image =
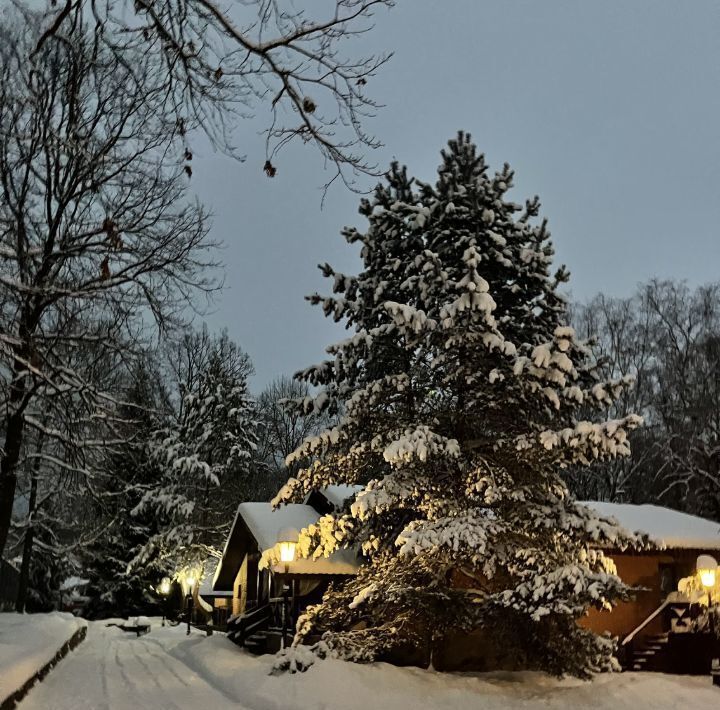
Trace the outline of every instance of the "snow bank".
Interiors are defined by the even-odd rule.
[[[0,704],[29,681],[54,658],[63,645],[69,641],[78,630],[87,626],[87,622],[66,613],[55,612],[48,614],[30,614],[0,613]]]
[[[371,707],[387,710],[466,710],[471,707],[486,710],[566,710],[570,708],[592,708],[598,710],[668,710],[683,707],[714,707],[719,696],[709,677],[693,677],[646,673],[604,674],[588,682],[571,679],[560,680],[538,673],[445,674],[413,668],[400,668],[385,664],[360,665],[331,660],[320,661],[303,674],[270,676],[274,656],[255,657],[242,651],[221,635],[208,638],[191,638],[174,646],[169,652],[232,701],[254,710],[312,710],[316,708],[341,708],[345,710],[366,710]]]
[[[717,707],[718,689],[712,687],[710,677],[684,677],[650,673],[602,674],[589,683],[572,679],[559,680],[537,673],[445,674],[413,668],[399,668],[385,664],[359,665],[330,660],[319,661],[305,673],[270,676],[275,656],[251,656],[219,634],[209,637],[194,629],[189,637],[182,627],[161,627],[154,618],[152,633],[139,638],[105,625],[108,621],[90,622],[87,639],[40,683],[33,688],[20,706],[20,710],[70,710],[106,708],[113,710],[139,710],[150,708],[233,710],[315,710],[320,709],[381,710],[560,710],[592,708],[596,710],[667,710],[692,707]]]

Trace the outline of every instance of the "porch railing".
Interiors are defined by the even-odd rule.
[[[666,600],[642,622],[625,637],[620,645],[624,646],[632,642],[635,637],[663,612],[664,609],[668,608],[672,603]]]

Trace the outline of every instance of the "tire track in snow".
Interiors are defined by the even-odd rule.
[[[174,657],[169,656],[166,650],[158,644],[158,647],[161,649],[159,653],[152,653],[152,647],[149,643],[145,643],[144,646],[147,652],[147,655],[156,660],[172,675],[177,679],[186,687],[190,687],[190,683],[169,663],[168,659],[172,658],[176,660]],[[194,672],[193,675],[199,678]]]
[[[144,707],[143,700],[153,696],[148,691],[148,680],[150,686],[154,686],[162,693],[163,701],[163,708],[170,710],[183,710],[172,700],[171,689],[160,683],[158,675],[152,672],[148,666],[138,654],[133,642],[136,639],[121,639],[115,646],[115,663],[123,680],[124,692],[120,691],[118,700],[129,701],[127,690],[134,696],[137,707]]]
[[[157,638],[148,638],[143,640],[145,640],[148,645],[152,644],[159,652],[164,659],[170,659],[181,664],[193,675],[204,679],[200,672],[191,663],[184,650],[180,650],[180,646],[175,647],[172,654],[167,650]],[[240,701],[238,697],[229,693],[220,685],[213,685],[214,690],[227,699],[236,710],[252,710],[244,704],[246,700]],[[167,660],[162,661],[170,669]],[[171,672],[175,673],[174,668]],[[209,683],[212,681],[205,681]]]
[[[111,710],[109,699],[109,691],[107,681],[107,655],[110,650],[106,650],[99,658],[100,672],[101,687],[104,703],[104,710]]]

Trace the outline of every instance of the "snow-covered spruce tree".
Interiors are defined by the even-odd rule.
[[[219,555],[219,548],[227,533],[238,503],[246,499],[254,477],[253,460],[257,439],[254,401],[248,391],[247,377],[252,373],[252,366],[247,355],[223,333],[216,338],[203,331],[186,335],[173,357],[180,395],[173,421],[153,433],[148,443],[150,461],[159,469],[159,479],[149,485],[133,513],[139,517],[153,511],[161,528],[136,555],[133,566],[141,566],[151,561],[164,560],[166,565],[179,569],[185,566],[201,567],[209,556]]]
[[[493,176],[468,136],[461,133],[444,152],[435,185],[416,182],[395,163],[371,200],[363,200],[359,211],[370,223],[365,233],[347,227],[345,239],[362,245],[363,270],[356,277],[339,274],[326,264],[321,270],[334,281],[332,297],[313,296],[311,300],[355,333],[327,349],[333,358],[298,375],[322,390],[296,406],[343,412],[338,426],[304,442],[290,458],[305,465],[276,496],[275,504],[300,499],[310,490],[330,484],[366,485],[342,514],[327,516],[301,534],[299,549],[306,556],[327,555],[340,546],[359,545],[367,560],[356,579],[331,590],[299,620],[296,643],[322,635],[323,648],[350,660],[369,661],[412,646],[424,646],[432,657],[453,634],[482,629],[502,656],[496,663],[580,675],[614,667],[612,642],[576,625],[589,607],[606,608],[629,594],[601,547],[643,546],[646,542],[572,500],[559,474],[564,466],[628,454],[627,431],[641,423],[638,417],[596,423],[578,419],[578,412],[590,403],[604,407],[629,381],[599,382],[592,350],[565,325],[566,305],[557,288],[568,278],[563,268],[551,276],[552,249],[545,221],[538,222],[539,201],[533,198],[523,208],[506,199],[514,176],[508,165]]]
[[[169,570],[158,559],[150,559],[141,567],[134,567],[130,564],[136,555],[159,530],[157,519],[152,510],[138,516],[131,514],[149,487],[154,485],[160,473],[160,468],[150,455],[148,440],[159,424],[158,420],[167,407],[168,394],[157,367],[149,354],[125,375],[126,382],[124,401],[120,409],[123,421],[122,442],[106,452],[105,463],[107,475],[94,498],[91,513],[93,527],[101,526],[102,531],[82,553],[82,575],[90,581],[86,591],[89,601],[82,613],[88,618],[102,618],[110,616],[128,617],[132,615],[158,613],[158,598],[151,590]]]

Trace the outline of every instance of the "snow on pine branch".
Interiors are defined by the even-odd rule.
[[[485,323],[490,327],[496,326],[495,319],[492,315],[497,306],[495,301],[489,292],[489,283],[479,275],[476,269],[482,258],[474,246],[470,246],[463,254],[463,260],[467,267],[468,271],[454,287],[462,293],[450,303],[443,306],[440,312],[440,319],[444,329],[449,329],[455,326],[457,316],[467,311],[479,311]]]
[[[445,457],[458,458],[460,454],[460,448],[457,440],[447,438],[434,432],[427,425],[420,425],[413,429],[408,428],[399,434],[390,435],[393,440],[385,446],[382,453],[384,460],[393,465],[405,464],[415,460],[424,462],[431,458],[441,458]]]
[[[387,301],[383,304],[385,308],[391,316],[395,325],[403,332],[408,331],[415,334],[419,334],[426,329],[432,330],[437,326],[437,322],[433,319],[428,317],[425,312],[410,305],[398,303],[393,301]]]
[[[580,421],[573,427],[566,427],[559,431],[547,430],[540,432],[535,440],[547,451],[557,451],[559,455],[570,461],[578,461],[586,464],[593,460],[629,456],[630,450],[628,439],[628,432],[642,425],[643,419],[639,415],[631,414],[624,418],[600,422]],[[516,441],[516,449],[523,450],[534,447],[533,439],[523,434]]]
[[[342,431],[340,427],[334,427],[317,435],[307,437],[297,449],[286,457],[285,465],[289,466],[309,456],[328,451],[331,447],[339,442],[342,435]]]
[[[396,542],[401,556],[416,556],[426,553],[440,553],[481,566],[487,562],[487,558],[496,554],[496,548],[500,550],[502,537],[508,532],[507,526],[487,510],[475,509],[457,515],[430,521],[417,520],[410,523],[398,536]]]
[[[404,507],[406,502],[418,498],[418,489],[416,477],[408,472],[404,477],[401,471],[396,471],[379,480],[370,481],[366,487],[357,493],[355,498],[350,507],[351,515],[361,521],[365,520],[372,516],[377,516],[384,512]]]
[[[610,600],[618,596],[626,597],[625,586],[615,574],[591,571],[586,565],[570,562],[538,573],[528,574],[525,579],[512,589],[505,590],[494,599],[496,604],[512,608],[528,615],[534,621],[539,621],[542,617],[552,614],[566,615],[576,617],[582,614],[589,605],[605,609],[611,608]]]

